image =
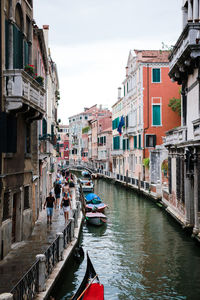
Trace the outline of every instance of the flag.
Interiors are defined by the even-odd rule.
[[[122,132],[122,127],[125,125],[124,118],[122,115],[117,129],[117,132],[118,130],[120,137]]]

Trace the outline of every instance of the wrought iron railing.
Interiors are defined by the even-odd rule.
[[[16,285],[11,291],[11,294],[13,294],[13,299],[16,300],[33,299],[36,295],[38,290],[38,286],[39,266],[39,260],[37,260],[34,264],[23,277]]]
[[[64,248],[67,248],[67,246],[71,241],[71,223],[72,221],[70,220],[63,232],[63,244]]]
[[[45,252],[44,254],[46,258],[46,280],[52,272],[53,269],[58,262],[59,260],[59,238],[58,236]]]

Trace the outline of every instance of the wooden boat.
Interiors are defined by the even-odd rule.
[[[81,175],[84,177],[90,177],[90,173],[87,171],[85,170],[81,172]]]
[[[94,185],[92,181],[90,180],[80,180],[80,182],[82,186],[82,191],[85,192],[92,192],[94,189]]]
[[[86,214],[86,221],[90,224],[97,226],[100,226],[106,223],[107,222],[107,218],[103,213],[97,212],[89,212],[87,213]]]
[[[99,212],[103,213],[106,207],[109,207],[104,203],[94,204],[90,203],[88,205],[87,203],[85,207],[87,212]]]
[[[85,275],[76,293],[70,300],[89,300],[93,299],[104,300],[104,287],[100,282],[97,274],[95,270],[89,257],[88,252],[87,254],[87,266]]]

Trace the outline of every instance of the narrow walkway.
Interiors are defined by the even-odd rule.
[[[19,243],[14,244],[9,254],[5,257],[3,261],[0,261],[0,293],[10,292],[11,290],[26,273],[35,261],[37,254],[43,254],[48,247],[49,247],[56,237],[56,233],[64,231],[65,225],[64,216],[60,214],[59,209],[54,209],[54,213],[51,225],[47,225],[46,210],[43,210],[40,214],[39,218],[37,221],[32,234],[30,238],[26,241]]]

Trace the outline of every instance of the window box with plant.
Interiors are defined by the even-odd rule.
[[[24,71],[28,73],[30,76],[34,77],[35,72],[34,71],[34,65],[27,64],[24,68]]]
[[[43,87],[44,85],[44,78],[41,76],[36,76],[35,79],[40,85],[41,86]]]

